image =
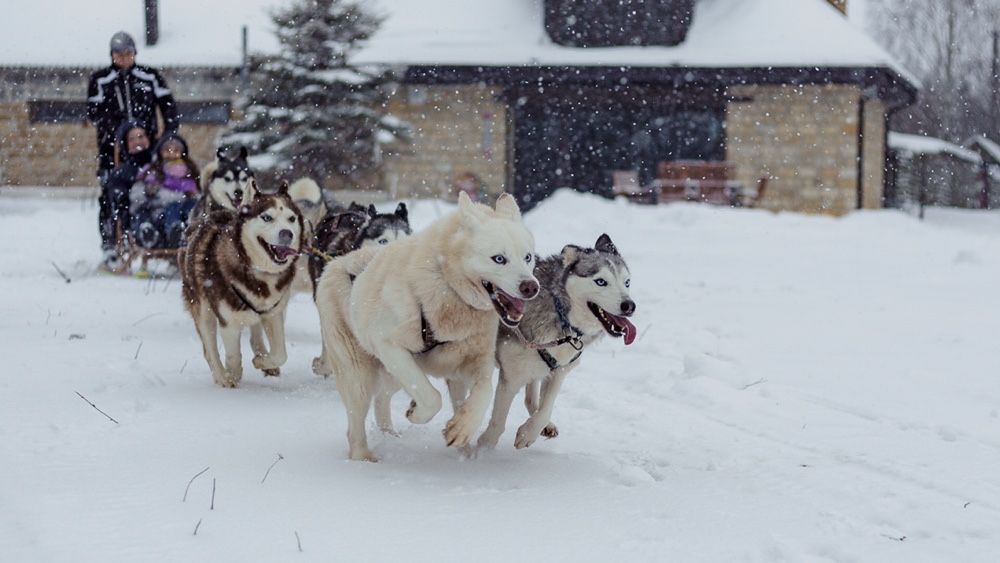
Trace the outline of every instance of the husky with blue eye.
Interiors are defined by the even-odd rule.
[[[524,316],[516,330],[502,325],[498,336],[496,356],[500,374],[490,424],[478,440],[478,448],[494,448],[504,430],[510,407],[517,393],[524,387],[526,406],[530,416],[518,429],[514,446],[519,449],[530,446],[541,435],[550,439],[558,435],[558,430],[550,420],[556,396],[567,375],[578,366],[586,348],[605,334],[630,344],[636,339],[636,328],[629,319],[637,308],[630,296],[631,275],[626,263],[607,234],[602,234],[592,249],[567,244],[560,254],[536,261],[534,274],[540,285],[539,296],[525,304]],[[533,344],[542,344],[546,347],[536,348]]]

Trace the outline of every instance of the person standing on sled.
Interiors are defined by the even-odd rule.
[[[166,132],[176,132],[179,124],[174,98],[159,72],[149,66],[135,65],[136,47],[133,38],[122,30],[113,35],[110,41],[111,65],[92,74],[88,87],[88,119],[95,124],[98,150],[98,175],[102,188],[100,200],[99,224],[105,260],[114,260],[115,226],[123,217],[118,217],[116,212],[122,209],[111,197],[108,181],[116,165],[115,156],[116,134],[126,121],[137,122],[152,142],[158,135],[157,107],[162,116]]]

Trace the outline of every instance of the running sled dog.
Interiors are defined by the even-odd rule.
[[[413,234],[408,219],[408,211],[405,203],[399,203],[393,213],[378,213],[374,205],[367,207],[352,202],[348,208],[339,208],[323,218],[310,241],[311,248],[308,259],[308,271],[311,287],[315,288],[328,261],[359,249],[388,244],[398,239]],[[332,370],[325,360],[326,354],[322,350],[320,356],[313,358],[312,369],[315,374],[327,377],[332,374]],[[378,397],[376,405],[380,405]]]
[[[465,448],[479,428],[492,395],[492,374],[499,321],[512,328],[522,320],[526,300],[536,297],[539,287],[534,275],[534,239],[524,225],[516,202],[509,194],[500,195],[494,208],[472,202],[463,192],[457,210],[422,231],[388,245],[355,251],[327,263],[317,287],[316,300],[320,315],[325,352],[348,415],[348,438],[350,459],[376,461],[367,443],[365,420],[379,384],[404,389],[413,400],[405,416],[413,423],[425,424],[440,411],[443,399],[426,374],[445,378],[455,413],[443,429],[446,445]]]
[[[222,210],[237,211],[244,205],[252,201],[257,190],[254,174],[247,161],[248,153],[246,147],[241,147],[236,158],[228,158],[223,148],[217,149],[216,160],[206,165],[202,173],[202,196],[189,215],[189,225],[203,219],[213,212]]]
[[[567,244],[560,254],[539,260],[534,272],[540,283],[540,292],[537,298],[527,303],[518,333],[506,327],[500,327],[496,356],[500,374],[490,423],[477,442],[477,448],[494,448],[503,432],[513,399],[521,389],[525,388],[525,404],[530,416],[518,429],[514,445],[518,449],[530,446],[540,435],[553,439],[559,432],[550,420],[556,396],[567,375],[579,365],[583,350],[606,333],[614,338],[622,337],[627,346],[636,338],[636,328],[629,319],[637,307],[630,297],[630,273],[626,263],[607,234],[602,234],[592,249]]]
[[[295,257],[301,252],[303,223],[302,216],[288,194],[286,184],[274,194],[259,194],[237,211],[216,211],[190,227],[187,246],[180,250],[179,257],[184,303],[192,317],[203,345],[204,355],[216,383],[224,387],[237,387],[242,376],[240,337],[243,327],[251,328],[251,347],[254,354],[253,365],[268,375],[277,375],[287,358],[284,333],[284,320],[295,270]],[[221,333],[225,354],[225,365],[220,359],[216,333]],[[267,334],[267,349],[262,337]]]

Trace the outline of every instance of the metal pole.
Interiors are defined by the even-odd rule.
[[[994,29],[992,33],[991,87],[992,101],[991,107],[992,119],[992,130],[986,136],[992,140],[998,140],[1000,129],[1000,31]]]
[[[248,26],[244,25],[241,30],[241,45],[242,63],[241,62],[240,76],[245,89],[248,77],[248,67],[249,63],[248,48]]]

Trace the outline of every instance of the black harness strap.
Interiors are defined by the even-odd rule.
[[[281,300],[280,298],[270,307],[262,311],[257,309],[233,284],[229,284],[231,289],[245,306],[254,312],[259,315],[263,315],[273,310],[277,307]]]
[[[425,348],[418,353],[426,353],[438,346],[445,343],[436,339],[432,328],[426,318],[421,308],[421,334],[424,347]]]
[[[567,363],[562,366],[573,364],[582,354],[583,348],[583,344],[582,340],[583,332],[571,324],[568,318],[568,313],[565,306],[555,293],[553,295],[554,307],[560,323],[561,328],[567,335],[551,343],[553,347],[568,343],[578,351]],[[537,351],[540,357],[545,363],[551,371],[561,367],[557,360],[544,348],[538,348]]]

